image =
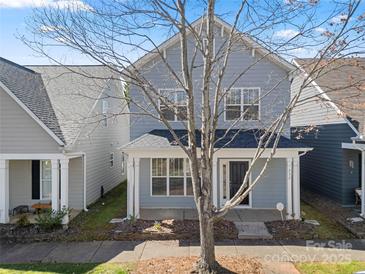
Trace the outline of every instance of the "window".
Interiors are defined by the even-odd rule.
[[[42,200],[46,200],[51,199],[51,183],[52,179],[51,172],[52,171],[51,166],[51,161],[49,160],[42,160],[40,166],[40,183],[41,195],[40,199]]]
[[[108,110],[109,106],[108,101],[104,100],[102,102],[102,114],[103,120],[102,118],[102,123],[104,127],[107,127],[108,123]]]
[[[166,120],[171,121],[183,121],[187,119],[187,104],[186,91],[179,89],[160,89],[160,94],[162,98],[159,103],[161,114]]]
[[[109,159],[110,163],[110,167],[113,167],[114,165],[114,153],[110,153],[110,161]]]
[[[225,120],[227,121],[240,119],[241,120],[259,120],[260,104],[259,105],[260,92],[260,88],[233,88],[226,92],[225,101]]]
[[[191,180],[191,176],[189,167],[187,159],[181,158],[153,158],[151,161],[151,192],[152,196],[189,196],[193,195]]]
[[[121,159],[121,163],[122,175],[126,174],[125,173],[125,155],[122,151]]]

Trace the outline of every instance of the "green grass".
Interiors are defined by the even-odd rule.
[[[108,234],[112,225],[109,223],[112,218],[119,218],[126,215],[126,202],[127,198],[126,191],[127,184],[124,182],[119,185],[107,193],[104,198],[100,199],[95,203],[90,206],[88,212],[83,212],[70,222],[69,226],[71,230],[79,232],[67,236],[67,240],[104,240],[108,238]]]
[[[360,271],[365,271],[365,262],[352,262],[348,263],[301,263],[296,265],[297,268],[301,273],[306,274],[351,274]]]
[[[345,239],[354,238],[354,236],[341,225],[335,221],[329,218],[310,205],[302,201],[301,206],[302,214],[305,219],[313,219],[318,221],[321,224],[315,228],[315,232],[318,236],[319,239]]]
[[[130,273],[133,267],[132,265],[125,265],[108,263],[102,264],[85,263],[83,264],[43,264],[36,263],[32,264],[0,264],[0,274],[24,274],[22,273],[35,274],[37,273],[42,274],[54,274],[59,273],[66,274],[70,273],[79,274],[83,273],[92,274],[107,274],[125,274]]]

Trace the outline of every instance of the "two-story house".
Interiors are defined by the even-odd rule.
[[[62,66],[21,66],[0,57],[0,223],[9,223],[15,208],[51,208],[55,211],[65,207],[73,209],[74,213],[79,212],[100,197],[102,187],[105,193],[127,178],[124,160],[118,148],[129,141],[129,128],[127,116],[113,116],[113,113],[121,113],[127,111],[125,102],[120,99],[122,90],[120,82],[112,80],[113,73],[104,66],[72,66],[67,68]],[[66,215],[64,223],[69,222]]]
[[[241,184],[250,162],[256,150],[259,130],[265,128],[281,114],[290,101],[290,76],[293,66],[278,56],[271,54],[246,35],[242,35],[234,44],[234,50],[231,54],[223,81],[223,88],[227,89],[234,78],[243,71],[247,70],[228,91],[225,98],[218,107],[225,113],[219,117],[219,128],[216,132],[216,139],[223,137],[216,145],[217,150],[214,155],[213,164],[213,202],[219,208],[233,196]],[[151,109],[148,102],[137,85],[131,84],[129,88],[130,98],[139,104],[130,104],[130,143],[121,148],[128,156],[128,214],[141,218],[179,218],[174,209],[195,209],[190,174],[187,158],[182,149],[177,145],[172,135],[162,122],[148,115],[137,115],[141,108]],[[310,149],[290,139],[290,125],[288,121],[280,138],[277,152],[259,182],[238,208],[247,209],[253,211],[257,209],[268,211],[266,216],[275,215],[277,203],[284,204],[288,218],[300,219],[300,191],[299,168],[300,154]],[[180,109],[187,107],[183,92],[158,54],[150,53],[137,60],[134,65],[142,73],[144,78],[162,93],[170,93]],[[181,69],[180,56],[180,39],[178,34],[159,45],[159,52],[163,52],[168,64],[178,73]],[[196,64],[193,74],[194,92],[197,116],[201,114],[199,107],[201,102],[202,63],[202,58],[197,57]],[[213,48],[217,51],[228,38],[231,26],[217,17],[215,24],[215,36]],[[170,122],[178,136],[186,143],[186,132],[183,121],[171,111],[167,111],[162,114]],[[268,149],[254,166],[250,182],[259,174],[269,154]],[[251,108],[250,115],[244,115],[224,137],[224,133],[249,105]],[[195,44],[190,33],[190,39],[188,52],[192,52]],[[198,26],[203,18],[193,22],[193,27]],[[158,217],[150,215],[152,209],[158,213]],[[200,126],[201,118],[197,117],[197,130]],[[261,98],[256,103],[253,98]],[[151,110],[153,114],[158,115],[156,111]]]

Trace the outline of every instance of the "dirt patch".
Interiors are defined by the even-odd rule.
[[[116,224],[113,230],[113,240],[170,240],[174,239],[179,240],[185,239],[186,240],[199,240],[199,220],[171,220],[163,220],[158,222],[147,220],[137,220],[133,222],[125,222]],[[217,220],[214,224],[214,234],[216,240],[231,239],[237,239],[238,232],[233,222],[221,219],[223,220]]]
[[[138,262],[136,270],[131,273],[139,273],[137,274],[148,273],[152,274],[163,273],[194,273],[194,267],[199,257],[167,257],[169,258],[147,260]],[[260,262],[255,259],[244,257],[233,257],[224,256],[216,258],[219,264],[220,264],[220,268],[217,273],[236,273],[255,274],[259,274],[264,273],[263,268]]]
[[[301,221],[293,220],[287,221],[277,221],[265,222],[265,224],[272,235],[274,239],[284,240],[285,239],[314,239],[318,238],[315,232],[315,226]]]

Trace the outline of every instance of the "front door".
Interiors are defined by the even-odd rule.
[[[226,201],[231,198],[235,195],[242,184],[245,175],[248,169],[249,163],[248,161],[226,160],[222,160],[221,169],[221,194],[222,192],[221,199],[221,205],[223,206]],[[239,204],[242,206],[248,206],[250,203],[249,199],[249,195]],[[247,185],[245,189],[248,187]]]

